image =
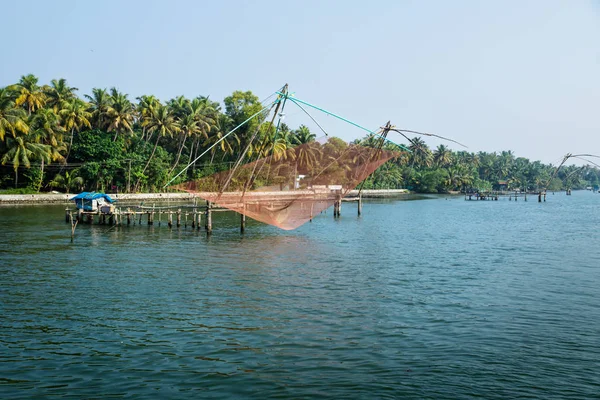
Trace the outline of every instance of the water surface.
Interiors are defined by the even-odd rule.
[[[331,210],[295,231],[288,232],[250,221],[245,235],[240,235],[237,216],[220,213],[214,219],[214,233],[209,240],[203,232],[146,225],[114,228],[98,225],[77,227],[75,243],[71,245],[69,226],[64,223],[64,206],[0,207],[0,392],[6,398],[298,398],[538,398],[600,398],[600,194],[576,192],[571,196],[548,194],[548,202],[527,201],[468,202],[457,196],[414,201],[373,201],[364,203],[363,217],[356,217],[356,205],[344,203],[341,220],[333,220]]]

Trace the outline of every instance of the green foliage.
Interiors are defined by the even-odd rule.
[[[229,168],[248,145],[248,156],[263,157],[271,154],[294,162],[279,171],[275,184],[292,185],[295,174],[310,174],[323,163],[319,156],[324,146],[329,154],[339,154],[349,145],[341,139],[331,138],[324,144],[315,141],[316,137],[307,126],[301,125],[294,130],[283,123],[277,133],[274,126],[259,123],[260,118],[255,118],[224,140],[220,141],[232,129],[262,109],[259,98],[249,91],[236,91],[224,99],[224,112],[219,104],[201,95],[191,99],[180,96],[162,102],[153,95],[140,96],[135,104],[123,93],[115,89],[93,88],[91,95],[77,96],[78,89],[70,86],[65,79],[52,79],[49,85],[42,85],[34,75],[25,75],[16,83],[0,89],[0,161],[5,167],[0,175],[0,187],[26,186],[33,191],[56,188],[64,190],[145,191],[164,190],[164,185],[186,165],[206,152],[205,156],[178,177],[173,184],[194,178],[201,178]],[[516,156],[510,150],[497,153],[453,151],[445,145],[439,145],[432,151],[422,138],[411,139],[410,153],[388,143],[383,148],[398,152],[399,156],[389,161],[371,175],[364,183],[365,188],[407,188],[420,192],[434,193],[464,190],[488,190],[506,188],[505,183],[512,189],[543,190],[577,189],[600,184],[600,170],[592,167],[563,166],[557,173],[554,166]],[[346,178],[345,170],[336,164],[331,164],[326,172],[343,183]],[[354,141],[368,147],[377,147],[380,141],[371,135]],[[266,176],[256,176],[257,185],[266,180]],[[256,131],[258,137],[250,144],[250,139]],[[320,184],[319,179],[315,178],[312,184]]]

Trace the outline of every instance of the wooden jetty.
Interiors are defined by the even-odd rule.
[[[95,224],[117,226],[146,224],[151,227],[157,223],[160,227],[164,220],[168,228],[185,228],[189,227],[200,231],[203,224],[207,235],[211,235],[213,228],[213,212],[235,212],[227,208],[221,207],[207,200],[205,204],[180,205],[152,206],[135,205],[102,207],[95,211],[85,211],[81,209],[65,208],[65,222],[71,224],[71,240],[73,240],[75,229],[78,224]],[[357,215],[362,215],[362,195],[337,199],[333,206],[334,211],[333,216],[338,219],[341,215],[342,202],[357,202]],[[244,233],[246,229],[246,218],[245,214],[240,214],[240,232]]]
[[[521,192],[513,191],[515,192],[505,191],[493,191],[489,192],[481,192],[465,193],[465,200],[470,201],[474,200],[477,201],[497,201],[501,198],[508,198],[509,201],[517,201],[521,197],[524,201],[528,201],[528,195],[533,197],[537,196],[539,202],[546,202],[546,192]]]

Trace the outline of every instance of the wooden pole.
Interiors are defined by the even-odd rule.
[[[212,221],[211,204],[208,200],[207,202],[206,213],[206,219],[205,228],[208,235],[210,235],[212,232]]]
[[[244,214],[240,214],[240,232],[243,234],[245,231],[246,219],[246,215]]]
[[[172,218],[173,216],[171,211],[169,211],[168,214],[168,227],[171,228],[172,228],[173,223]]]
[[[177,211],[176,222],[176,226],[179,228],[181,225],[181,209],[178,209]]]
[[[148,216],[148,225],[153,225],[154,219],[154,213],[149,211],[147,214]]]
[[[65,210],[65,222],[68,223],[70,222],[72,218],[71,215],[70,210],[71,209],[67,208]]]
[[[127,225],[130,225],[131,223],[131,212],[129,208],[127,210]]]
[[[71,231],[71,242],[75,241],[74,240],[74,235],[75,229],[78,223],[78,220],[76,219],[74,220],[71,213],[68,215],[70,215]]]
[[[359,193],[358,204],[358,216],[361,216],[362,212],[362,195],[363,194]]]

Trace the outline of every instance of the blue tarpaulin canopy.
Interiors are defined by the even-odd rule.
[[[89,192],[83,192],[79,194],[70,199],[71,200],[96,200],[100,198],[104,198],[107,202],[112,203],[114,203],[114,200],[108,195],[103,193]]]

